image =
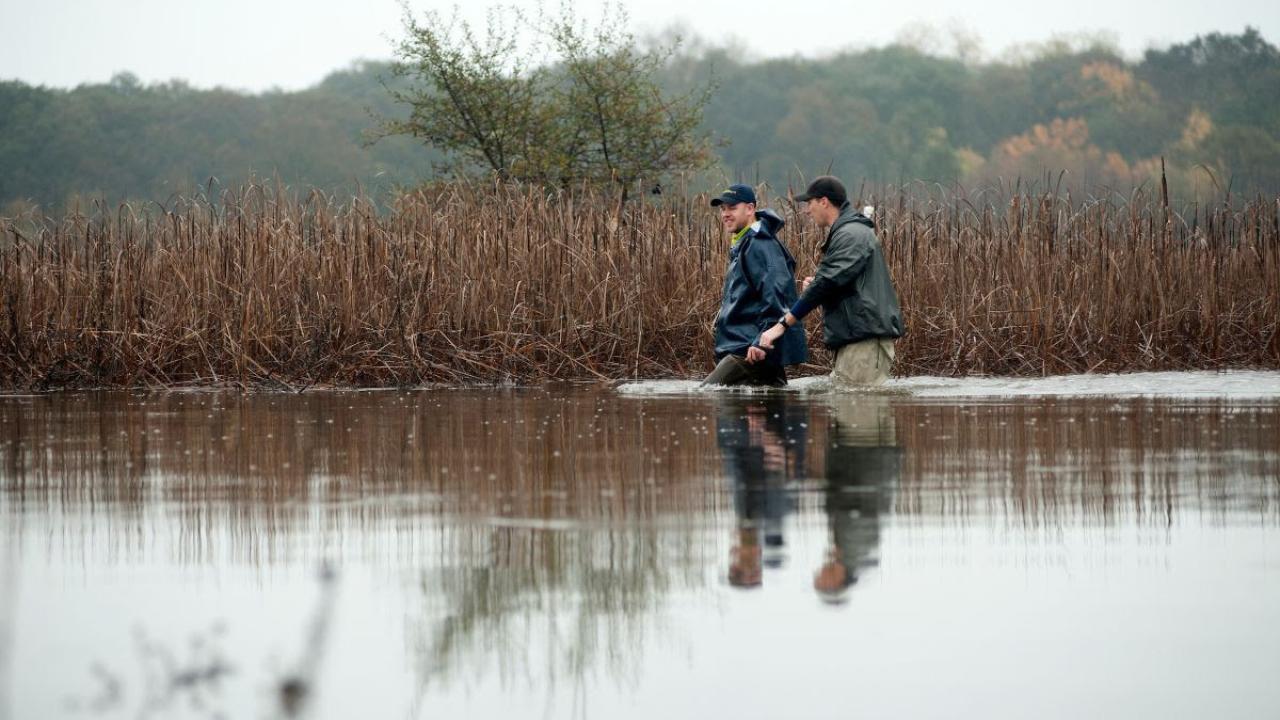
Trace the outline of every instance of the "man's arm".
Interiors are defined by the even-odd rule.
[[[775,242],[761,243],[753,247],[752,268],[762,268],[757,271],[758,277],[752,281],[767,308],[760,319],[762,330],[773,324],[787,312],[789,308],[787,297],[794,284],[794,279],[788,267],[780,245]]]
[[[863,234],[872,232],[863,226],[857,225],[853,227],[846,226],[836,233],[819,263],[813,279],[791,310],[793,317],[803,319],[810,311],[855,282],[857,278],[864,270],[873,253],[872,240]]]
[[[772,349],[772,343],[766,345],[762,342],[763,332],[776,323],[788,310],[787,295],[794,281],[778,242],[774,241],[757,241],[747,248],[751,256],[745,268],[749,268],[747,274],[748,280],[760,296],[766,308],[757,320],[762,333],[748,350],[747,357],[748,362],[756,362],[765,358],[766,350]]]
[[[863,232],[857,228],[843,228],[834,235],[812,278],[806,278],[805,287],[799,300],[782,316],[781,320],[763,333],[758,341],[760,346],[767,349],[791,326],[802,321],[808,313],[844,288],[854,283],[865,268],[873,252],[873,247],[869,238],[861,237]]]

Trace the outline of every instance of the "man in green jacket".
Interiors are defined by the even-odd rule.
[[[874,222],[854,209],[848,201],[846,190],[837,178],[824,176],[814,180],[796,200],[803,202],[807,213],[820,227],[829,228],[815,276],[805,279],[802,296],[777,323],[762,333],[759,344],[766,349],[790,327],[802,321],[809,311],[820,305],[824,312],[824,343],[837,355],[831,378],[837,387],[848,388],[880,385],[889,377],[894,357],[894,341],[904,333],[902,314],[880,243],[874,231]]]

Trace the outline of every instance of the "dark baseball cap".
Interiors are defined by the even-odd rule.
[[[752,187],[744,184],[734,184],[722,192],[720,196],[714,198],[710,201],[710,205],[714,207],[724,204],[734,205],[741,203],[748,203],[755,204],[757,201],[756,196]]]
[[[842,206],[847,200],[847,193],[845,188],[839,180],[832,176],[821,176],[812,181],[804,193],[797,195],[794,199],[801,202],[810,200],[820,197],[825,197],[836,207]]]

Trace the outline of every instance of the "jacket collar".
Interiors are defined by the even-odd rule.
[[[864,225],[872,229],[876,227],[874,221],[864,215],[859,211],[855,209],[848,200],[840,206],[838,217],[833,221],[823,245],[822,250],[826,249],[837,230],[850,223],[856,223]]]

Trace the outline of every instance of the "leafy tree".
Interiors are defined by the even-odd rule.
[[[656,78],[676,48],[643,50],[625,27],[625,17],[615,8],[593,29],[577,21],[566,4],[559,16],[530,23],[517,11],[492,11],[483,37],[455,15],[449,20],[431,11],[422,22],[406,17],[407,38],[398,46],[394,75],[411,81],[409,88],[391,91],[392,98],[411,107],[407,119],[385,122],[383,132],[388,135],[411,135],[443,151],[454,159],[454,171],[488,170],[503,178],[565,187],[581,182],[620,187],[624,195],[639,180],[656,180],[667,173],[703,168],[713,159],[708,139],[699,129],[710,85],[679,94],[665,93]],[[522,28],[533,27],[537,41],[525,46]],[[535,54],[544,46],[550,54],[544,59]]]
[[[1164,50],[1148,50],[1136,74],[1154,86],[1168,105],[1179,110],[1179,116],[1184,118],[1194,105],[1204,108],[1224,123],[1249,125],[1266,128],[1273,133],[1280,131],[1280,49],[1264,40],[1256,28],[1249,28],[1239,35],[1209,34]]]
[[[1200,152],[1196,153],[1196,159],[1203,165],[1217,169],[1217,176],[1233,189],[1250,193],[1268,189],[1274,193],[1280,186],[1280,141],[1272,134],[1258,127],[1239,125],[1226,125],[1214,129],[1206,139]]]

